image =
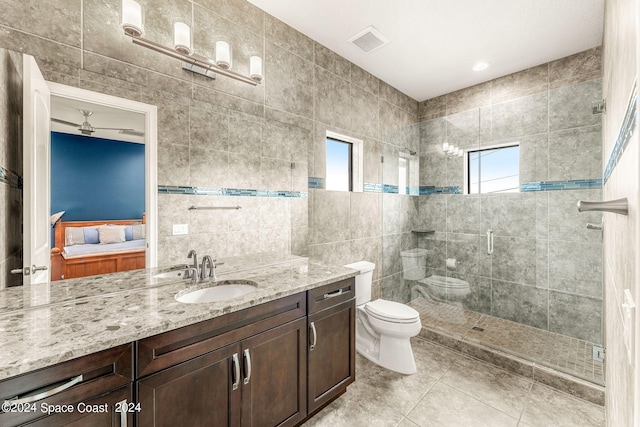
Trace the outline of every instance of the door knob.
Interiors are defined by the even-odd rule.
[[[46,266],[40,266],[32,265],[31,272],[35,273],[37,271],[43,271],[48,269],[48,267]]]
[[[31,271],[29,267],[26,267],[22,268],[14,269],[10,270],[11,275],[12,274],[23,274],[26,276],[30,275]]]

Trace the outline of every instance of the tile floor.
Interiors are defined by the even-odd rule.
[[[593,360],[593,343],[525,325],[458,307],[421,298],[410,301],[409,305],[420,313],[423,327],[444,332],[450,336],[498,349],[534,362],[600,385],[604,385],[604,371],[603,362]]]
[[[605,426],[604,408],[582,400],[453,351],[415,336],[412,341],[418,372],[408,377],[383,369],[357,354],[356,382],[349,386],[347,392],[322,410],[303,426],[354,427],[393,426],[406,427],[427,426],[460,427],[501,426],[540,427]]]

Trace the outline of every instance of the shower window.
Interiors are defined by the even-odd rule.
[[[478,150],[470,150],[465,152],[465,171],[466,175],[465,184],[465,194],[477,194],[494,193],[515,192],[519,192],[519,144],[511,144],[506,145],[494,146]]]

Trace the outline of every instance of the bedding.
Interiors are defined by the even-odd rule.
[[[141,250],[146,250],[146,240],[132,240],[118,243],[104,244],[89,244],[65,246],[62,255],[65,259],[70,259],[76,257],[80,257],[89,255],[108,254],[123,252],[129,252],[136,249]]]
[[[144,214],[141,219],[119,220],[59,221],[54,225],[55,233],[54,241],[56,245],[51,249],[51,280],[67,279],[139,269],[146,267],[146,218]]]

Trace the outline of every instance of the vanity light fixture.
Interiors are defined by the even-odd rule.
[[[135,0],[122,0],[122,25],[125,35],[131,37],[133,43],[182,61],[182,68],[214,79],[217,73],[251,85],[255,86],[263,81],[262,60],[259,56],[251,56],[249,62],[250,75],[246,76],[232,70],[232,49],[228,41],[222,39],[215,41],[215,61],[194,52],[190,27],[186,23],[178,21],[174,23],[174,47],[171,48],[144,38],[144,16],[142,8]]]
[[[462,157],[464,153],[464,150],[459,148],[452,144],[446,142],[442,144],[442,149],[445,154],[449,157]]]

